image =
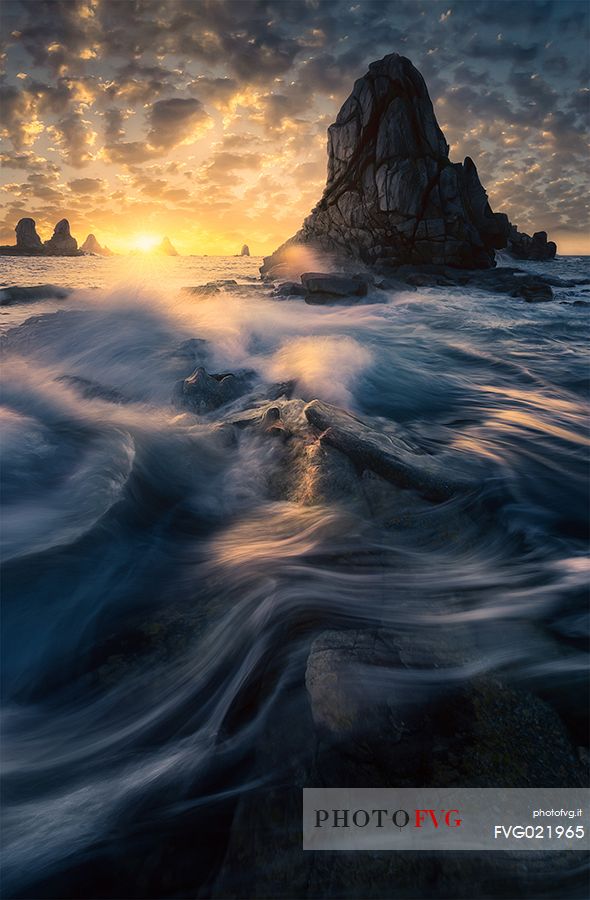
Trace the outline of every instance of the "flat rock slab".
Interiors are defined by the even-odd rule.
[[[305,416],[312,427],[319,431],[322,442],[341,451],[362,469],[370,469],[387,480],[402,488],[414,489],[428,499],[436,501],[443,501],[473,486],[458,477],[454,477],[447,467],[443,467],[431,456],[414,454],[390,437],[373,429],[343,410],[319,400],[313,400],[304,407]]]

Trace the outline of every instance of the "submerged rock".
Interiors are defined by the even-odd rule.
[[[238,283],[233,279],[227,279],[207,283],[202,285],[192,286],[187,286],[183,288],[183,292],[196,296],[207,296],[219,293],[223,291],[238,287]]]
[[[369,469],[400,487],[414,489],[427,498],[437,501],[445,500],[462,490],[468,489],[468,485],[430,456],[412,453],[402,443],[371,428],[345,411],[319,400],[313,400],[305,406],[305,415],[308,421],[320,434],[320,441],[337,449],[350,458],[359,469]]]
[[[406,265],[398,267],[395,274],[398,283],[404,283],[412,288],[421,287],[468,287],[496,293],[506,293],[513,297],[523,299],[529,302],[542,302],[552,300],[554,296],[552,287],[567,288],[576,286],[576,280],[567,280],[528,273],[520,269],[506,266],[485,270],[461,270],[440,266],[415,266]],[[391,279],[386,278],[381,281],[377,280],[375,285],[385,290],[389,289],[388,284],[395,284]]]
[[[306,295],[306,291],[302,283],[292,281],[288,281],[279,284],[273,292],[273,296],[280,298],[297,296],[301,297]]]
[[[305,273],[301,275],[302,283],[309,295],[326,295],[330,297],[344,297],[349,296],[364,297],[368,292],[369,279],[359,275],[349,277],[341,275],[318,273]]]
[[[449,147],[438,124],[424,79],[409,59],[393,53],[369,65],[369,71],[357,82],[328,131],[328,176],[323,196],[298,233],[263,261],[262,275],[286,278],[299,273],[306,262],[306,250],[333,255],[341,265],[348,260],[393,267],[406,263],[446,265],[461,268],[487,269],[495,264],[495,249],[505,248],[512,228],[506,215],[493,213],[473,162],[468,156],[462,164],[449,161]]]
[[[79,391],[80,394],[86,399],[97,399],[116,404],[121,404],[130,401],[122,393],[115,388],[104,386],[90,379],[78,376],[70,375],[63,375],[54,379],[59,383],[64,383]]]
[[[10,305],[14,303],[28,303],[40,301],[48,299],[57,299],[59,300],[67,298],[72,291],[69,289],[50,284],[41,284],[33,286],[10,286],[0,289],[0,306]]]
[[[76,239],[72,237],[68,220],[64,218],[56,224],[52,237],[44,243],[45,251],[48,255],[77,255],[78,251],[78,247]]]
[[[437,785],[495,786],[495,779],[501,778],[504,787],[581,786],[586,776],[563,724],[553,709],[529,691],[513,687],[499,678],[482,675],[475,678],[445,678],[445,673],[459,672],[478,656],[477,646],[471,642],[468,630],[450,627],[447,634],[416,636],[386,628],[325,631],[315,639],[309,651],[305,680],[315,727],[331,748],[319,762],[322,774],[332,783],[340,777],[349,779],[356,769],[359,782],[368,775],[381,784],[389,772],[396,772],[396,784],[413,783],[417,776]],[[410,703],[403,688],[409,671],[421,671],[423,700],[414,695]],[[372,689],[377,673],[391,672],[390,690]],[[361,773],[371,758],[372,773]],[[342,759],[335,747],[342,743]]]
[[[208,413],[241,396],[247,388],[249,381],[246,376],[238,377],[232,373],[208,374],[204,367],[200,366],[177,386],[176,398],[179,405],[201,414]]]

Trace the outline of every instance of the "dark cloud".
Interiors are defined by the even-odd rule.
[[[524,46],[516,42],[500,39],[486,41],[476,37],[466,45],[466,51],[471,58],[479,60],[483,59],[491,61],[498,61],[505,60],[516,63],[524,63],[532,61],[538,56],[540,47],[537,43],[529,46]]]
[[[2,136],[10,140],[15,150],[19,151],[32,144],[36,138],[38,130],[33,127],[35,115],[34,105],[31,97],[24,91],[14,86],[7,85],[0,85],[0,127],[2,131]]]
[[[153,158],[155,154],[153,149],[143,141],[137,141],[123,142],[121,141],[106,145],[104,149],[104,156],[107,161],[127,166],[141,163]]]
[[[104,183],[103,179],[95,178],[81,178],[79,179],[75,179],[67,183],[70,189],[70,190],[77,194],[84,194],[82,195],[94,194],[104,189]]]
[[[152,105],[148,115],[148,120],[150,128],[148,135],[148,143],[153,147],[160,149],[168,149],[185,141],[189,142],[193,140],[207,128],[210,123],[210,118],[200,101],[194,98],[184,99],[176,98],[158,101]]]
[[[200,75],[187,85],[187,89],[191,92],[198,94],[199,98],[209,105],[225,107],[229,102],[233,96],[237,94],[239,90],[239,83],[236,79],[228,77],[220,77],[214,78]]]
[[[62,158],[70,165],[75,168],[80,168],[89,164],[94,157],[93,152],[96,136],[89,121],[85,119],[83,114],[79,111],[73,111],[60,119],[49,129],[61,151]]]

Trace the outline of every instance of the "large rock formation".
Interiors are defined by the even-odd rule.
[[[49,240],[44,242],[45,252],[49,255],[78,255],[78,247],[76,239],[71,236],[69,223],[67,219],[62,219],[56,224],[53,235]]]
[[[43,250],[43,245],[39,236],[36,231],[35,222],[32,218],[23,218],[19,220],[15,229],[16,235],[16,249],[29,252],[39,252]]]
[[[100,244],[94,234],[89,234],[80,249],[82,252],[95,255],[106,256],[112,256],[113,254],[109,248]]]
[[[248,257],[250,256],[250,252],[249,248],[247,244],[244,244],[241,249],[240,256],[244,256]]]
[[[21,256],[76,256],[81,255],[77,248],[77,242],[71,235],[68,221],[63,219],[55,225],[54,233],[51,239],[42,243],[40,238],[36,231],[35,222],[32,218],[21,218],[16,226],[16,245],[8,245],[0,246],[0,255]]]
[[[408,59],[394,53],[370,65],[367,74],[358,80],[328,132],[328,175],[323,196],[298,233],[263,262],[262,274],[291,275],[298,266],[288,264],[297,254],[292,251],[301,245],[333,255],[341,261],[348,259],[392,267],[407,263],[444,265],[462,268],[488,268],[494,265],[494,250],[506,247],[511,226],[506,215],[493,213],[473,162],[469,157],[462,164],[449,162],[449,147],[439,127],[424,79]],[[309,268],[309,257],[302,265]]]

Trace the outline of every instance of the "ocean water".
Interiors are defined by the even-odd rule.
[[[325,629],[386,626],[416,638],[446,641],[454,629],[468,624],[478,655],[452,669],[453,680],[496,672],[543,697],[561,717],[575,747],[587,742],[587,550],[590,258],[572,257],[522,266],[528,270],[588,281],[574,288],[558,289],[553,303],[534,304],[464,287],[375,294],[352,306],[309,307],[300,299],[277,300],[256,278],[261,259],[209,257],[132,259],[0,260],[0,286],[51,283],[75,289],[67,298],[0,307],[3,352],[2,381],[3,594],[2,645],[5,896],[205,896],[221,865],[235,802],[261,780],[250,761],[286,695],[304,694],[304,667],[312,640]],[[315,504],[281,494],[277,487],[283,460],[280,444],[246,428],[233,443],[219,426],[229,413],[259,405],[268,385],[288,381],[302,400],[320,399],[341,406],[386,434],[394,429],[417,454],[441,455],[475,485],[468,494],[427,509],[400,491],[401,515],[372,516],[344,495]],[[232,406],[201,416],[174,407],[174,388],[202,362],[209,372],[253,371],[252,391]],[[365,673],[365,694],[396,690],[410,705],[431,688],[423,667],[408,665],[401,676]],[[204,296],[188,295],[182,287],[233,278],[241,287]],[[271,659],[272,671],[264,690],[245,703],[244,696]],[[286,777],[279,763],[264,776],[269,787]]]

